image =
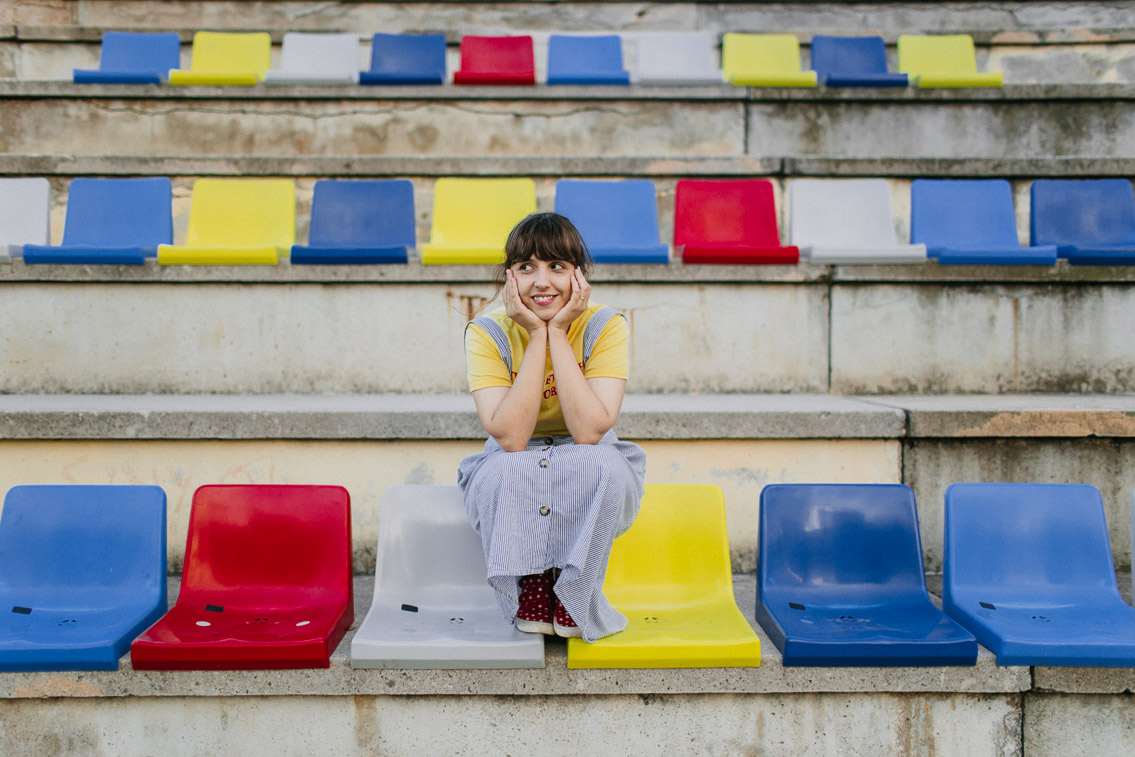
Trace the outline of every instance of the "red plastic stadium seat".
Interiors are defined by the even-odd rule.
[[[797,264],[799,259],[798,247],[781,245],[779,236],[772,184],[767,180],[679,180],[676,189],[674,245],[681,250],[684,263],[743,264]]]
[[[196,491],[192,506],[181,590],[174,608],[132,644],[131,657],[134,669],[160,670],[277,669],[329,667],[329,657],[353,621],[350,506],[348,491],[338,486],[203,486]]]
[[[454,85],[535,85],[535,69],[533,40],[531,36],[490,37],[467,35],[462,38],[460,49],[460,69],[454,72]]]

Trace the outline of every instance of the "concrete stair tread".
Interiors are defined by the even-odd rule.
[[[590,281],[604,283],[685,284],[714,283],[783,283],[788,284],[831,283],[942,283],[946,282],[1064,284],[1120,282],[1135,282],[1135,266],[1072,266],[1061,260],[1052,269],[1033,266],[940,266],[932,262],[922,265],[814,265],[804,262],[794,266],[761,266],[684,264],[675,261],[670,264],[604,264],[594,267]],[[164,266],[151,262],[141,266],[94,265],[28,265],[18,260],[0,266],[0,282],[75,282],[98,283],[140,282],[167,283],[354,283],[419,284],[442,283],[482,284],[492,279],[493,267],[481,265],[423,265],[415,259],[404,265],[291,265],[283,262],[275,266]]]
[[[566,100],[727,101],[814,101],[943,102],[1059,100],[1135,100],[1135,83],[1050,83],[1006,84],[1000,87],[968,88],[855,88],[813,88],[710,86],[546,86],[461,86],[448,84],[431,86],[369,86],[349,87],[261,85],[240,87],[89,84],[78,84],[65,80],[39,79],[0,79],[0,99],[87,99],[252,101],[263,100],[337,100],[348,101],[421,100],[496,101]]]
[[[104,176],[338,177],[342,178],[463,176],[468,177],[520,176],[541,177],[748,177],[1021,178],[1067,178],[1128,177],[1135,174],[1135,158],[1090,156],[1050,157],[846,157],[821,155],[768,157],[737,155],[691,157],[676,155],[591,157],[532,155],[488,156],[287,155],[134,155],[112,156],[97,154],[67,153],[40,154],[10,153],[0,156],[0,175],[53,177]]]
[[[818,439],[1012,437],[1080,438],[1085,437],[1135,437],[1135,394],[1044,394],[945,396],[921,395],[844,397],[825,394],[737,394],[628,394],[616,430],[627,439]],[[0,394],[0,439],[325,439],[481,439],[485,437],[469,394],[261,395],[63,395]]]

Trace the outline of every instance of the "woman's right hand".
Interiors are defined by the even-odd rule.
[[[547,324],[523,303],[519,293],[518,284],[513,271],[509,268],[506,272],[506,281],[503,291],[503,297],[506,313],[512,320],[530,333],[547,328]]]

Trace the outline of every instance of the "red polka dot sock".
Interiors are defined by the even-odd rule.
[[[516,627],[523,632],[551,635],[555,633],[553,617],[554,596],[552,590],[551,573],[547,571],[543,573],[527,575],[519,578],[518,582],[520,590],[519,605],[515,620]]]

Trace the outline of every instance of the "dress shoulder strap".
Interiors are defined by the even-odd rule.
[[[490,337],[497,347],[503,362],[511,376],[512,372],[512,357],[511,346],[506,334],[498,322],[488,317],[482,316],[472,320],[466,326],[466,330],[471,325],[475,324],[483,329]]]
[[[612,317],[623,317],[619,311],[609,307],[602,307],[592,315],[585,327],[582,355],[584,368],[586,366],[596,343],[601,333]]]

